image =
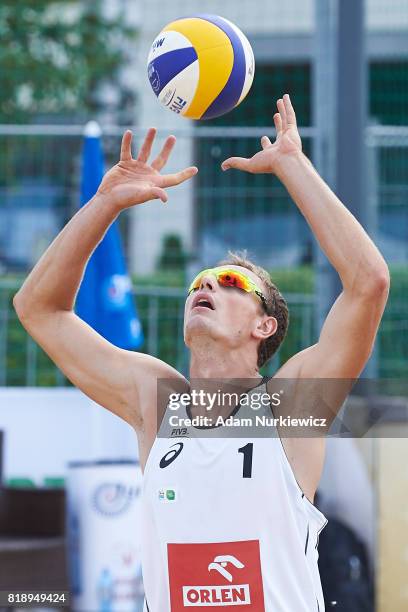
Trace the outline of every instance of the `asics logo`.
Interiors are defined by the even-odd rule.
[[[173,445],[171,448],[162,458],[159,465],[162,469],[167,467],[179,456],[183,449],[184,445],[182,442]]]

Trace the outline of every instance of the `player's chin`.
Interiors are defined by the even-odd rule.
[[[191,313],[189,314],[188,318],[185,323],[184,331],[185,341],[187,345],[190,340],[194,337],[198,335],[207,335],[211,332],[209,331],[214,327],[214,323],[205,313]]]

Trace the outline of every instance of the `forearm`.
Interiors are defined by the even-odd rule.
[[[81,282],[86,265],[91,255],[119,213],[111,203],[109,197],[97,195],[78,211],[51,244],[33,269],[16,295],[14,301],[20,312],[26,316],[41,314],[45,312],[73,309],[76,295]]]
[[[303,153],[287,157],[280,165],[277,174],[308,223],[325,254],[340,276],[344,288],[351,289],[364,290],[376,284],[387,272],[387,266],[381,254],[361,225],[342,203],[318,174],[311,163]]]

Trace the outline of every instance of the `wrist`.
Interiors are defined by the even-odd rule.
[[[297,151],[292,153],[284,155],[274,164],[274,174],[278,177],[280,181],[284,183],[287,178],[291,176],[294,172],[298,171],[303,168],[309,168],[313,167],[311,161],[307,157],[302,151]]]
[[[98,208],[102,213],[107,215],[108,219],[110,218],[112,222],[117,218],[122,209],[118,204],[115,197],[114,198],[109,194],[98,191],[88,203],[90,205],[95,208]]]

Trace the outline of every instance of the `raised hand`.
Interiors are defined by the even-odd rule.
[[[156,133],[156,128],[150,128],[148,131],[137,158],[133,160],[131,151],[132,133],[129,129],[123,135],[121,147],[120,161],[106,173],[98,189],[98,194],[109,197],[112,203],[120,210],[154,199],[159,199],[167,203],[168,197],[165,188],[177,185],[189,179],[197,173],[198,169],[193,166],[173,174],[159,174],[167,161],[176,141],[175,136],[169,136],[166,140],[161,151],[150,165],[148,161]]]
[[[253,173],[277,173],[279,170],[279,164],[286,156],[296,154],[302,151],[302,146],[300,136],[298,131],[295,112],[288,94],[285,94],[282,99],[277,100],[278,113],[274,114],[274,122],[276,130],[276,139],[273,145],[267,136],[263,136],[261,139],[262,150],[255,154],[252,158],[232,157],[224,161],[221,166],[223,170],[234,168]]]

